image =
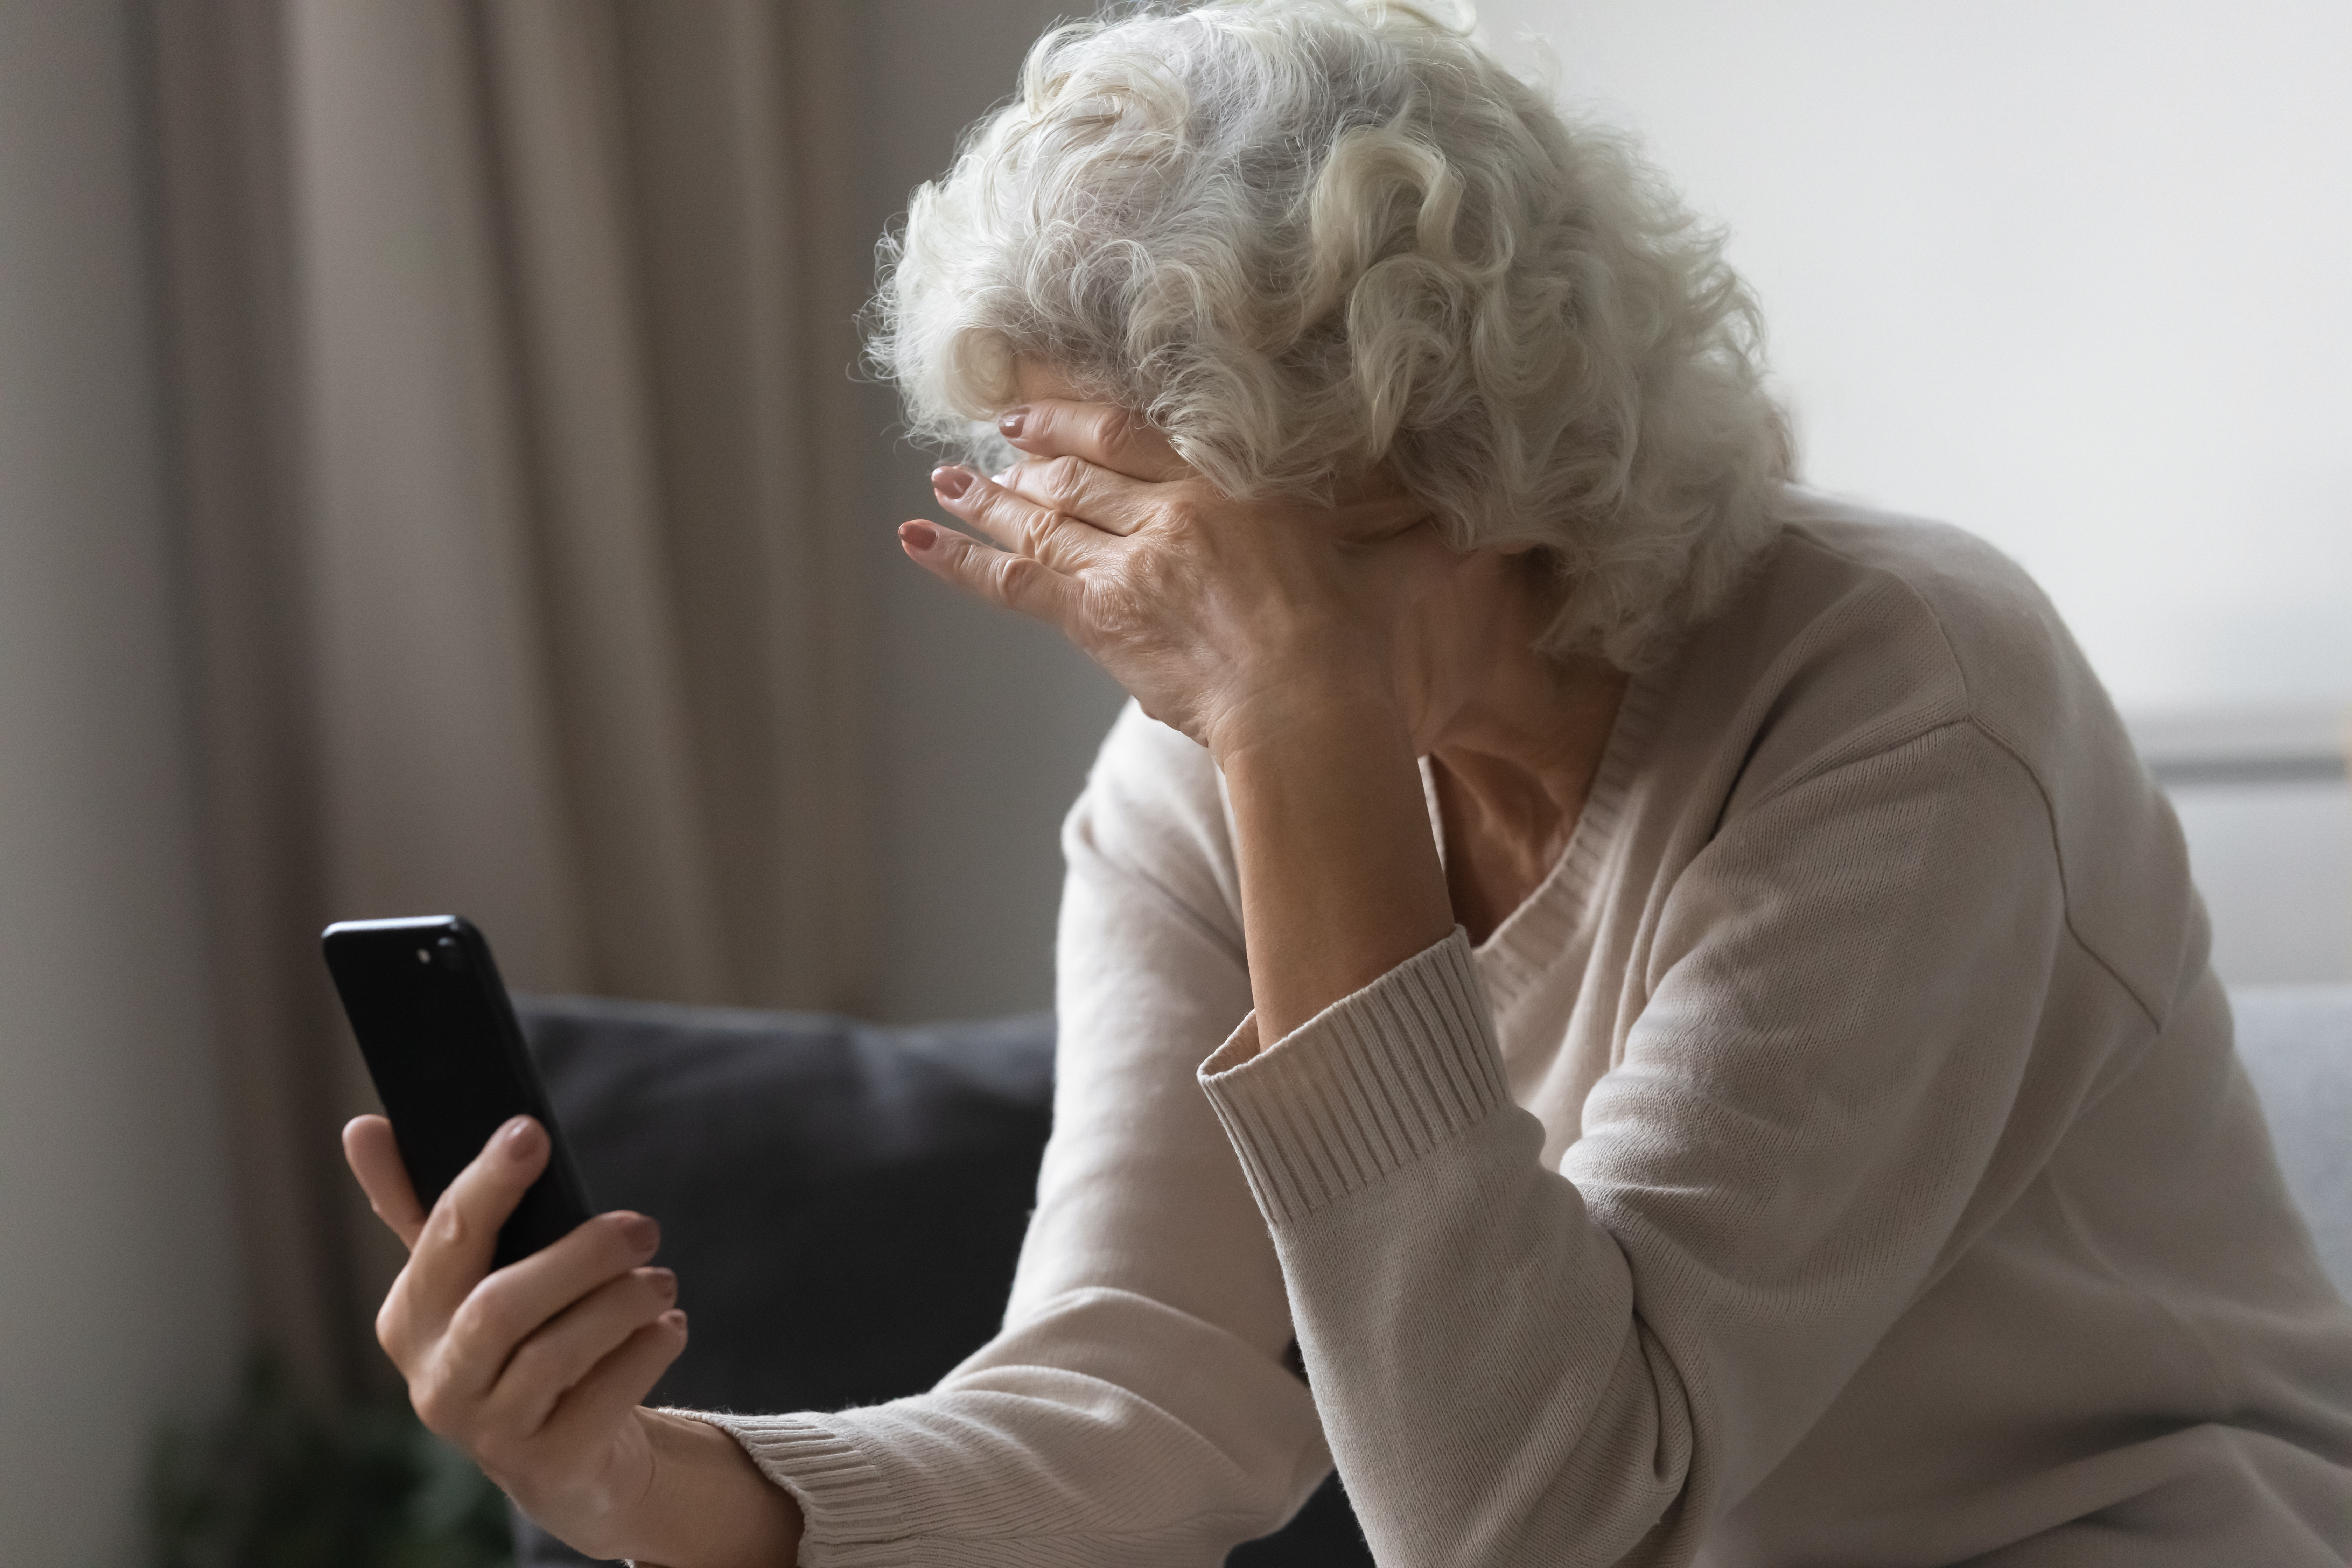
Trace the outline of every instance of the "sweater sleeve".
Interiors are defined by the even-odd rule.
[[[1784,1457],[1933,1276],[2000,1142],[2030,1056],[2056,944],[2067,939],[2059,870],[2042,799],[2022,767],[1973,727],[1958,722],[1780,790],[1727,820],[1666,891],[1644,973],[1650,998],[1585,1107],[1581,1134],[1555,1172],[1541,1165],[1542,1129],[1508,1098],[1486,1001],[1460,931],[1260,1052],[1246,1022],[1201,1074],[1273,1232],[1327,1436],[1378,1557],[1385,1564],[1685,1563],[1706,1527]]]
[[[1283,1281],[1269,1237],[1194,1072],[1250,1005],[1219,794],[1206,753],[1129,707],[1064,829],[1068,868],[1056,950],[1058,1027],[1055,1124],[1003,1331],[928,1394],[861,1410],[779,1416],[701,1415],[733,1434],[767,1474],[801,1501],[808,1525],[800,1562],[811,1568],[879,1568],[885,1564],[1161,1564],[1212,1568],[1237,1542],[1276,1529],[1331,1468],[1310,1395],[1283,1361],[1292,1335]]]

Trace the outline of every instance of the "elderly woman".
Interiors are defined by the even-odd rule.
[[[2078,649],[2030,582],[1977,541],[1793,489],[1785,426],[1759,384],[1752,305],[1715,246],[1615,139],[1564,123],[1462,35],[1398,6],[1235,0],[1055,32],[944,180],[919,193],[879,305],[877,350],[927,434],[992,421],[1011,460],[936,473],[940,505],[971,532],[907,522],[906,552],[948,582],[1058,626],[1133,693],[1066,827],[1056,1125],[1003,1331],[928,1395],[835,1415],[690,1416],[636,1406],[685,1334],[646,1220],[605,1215],[544,1254],[483,1279],[488,1235],[545,1154],[529,1122],[500,1137],[425,1223],[376,1122],[353,1129],[354,1163],[415,1254],[381,1321],[422,1411],[554,1531],[591,1552],[681,1565],[1208,1563],[1281,1522],[1337,1463],[1378,1560],[1389,1563],[2341,1564],[2352,1551],[2352,1326],[2283,1190],[2231,1036],[2177,829]]]

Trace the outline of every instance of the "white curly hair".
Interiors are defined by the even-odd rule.
[[[871,361],[899,386],[913,435],[951,447],[1016,399],[1015,363],[1043,362],[1098,399],[1139,411],[1196,469],[1230,495],[1317,494],[1381,464],[1434,512],[1456,547],[1533,547],[1558,570],[1560,607],[1538,646],[1555,655],[1593,651],[1627,668],[1655,660],[1683,626],[1712,611],[1775,535],[1771,494],[1793,465],[1787,424],[1763,384],[1759,313],[1712,230],[1699,225],[1620,134],[1563,117],[1471,40],[1463,16],[1374,0],[1221,0],[1195,6],[1129,5],[1048,32],[1029,53],[1017,94],[969,131],[950,173],[916,191],[902,230],[883,241],[881,289],[868,317]]]

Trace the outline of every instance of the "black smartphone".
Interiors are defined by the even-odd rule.
[[[588,1194],[526,1044],[486,939],[461,916],[339,921],[327,927],[322,938],[326,961],[386,1113],[417,1198],[427,1210],[504,1122],[524,1113],[541,1121],[552,1142],[549,1164],[500,1229],[492,1268],[511,1264],[562,1237],[593,1215]]]

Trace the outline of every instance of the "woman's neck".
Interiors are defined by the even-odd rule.
[[[1560,661],[1535,652],[1522,637],[1501,638],[1477,691],[1453,717],[1430,752],[1446,848],[1446,875],[1457,915],[1475,941],[1482,941],[1539,886],[1573,834],[1604,752],[1627,678],[1598,658]]]

